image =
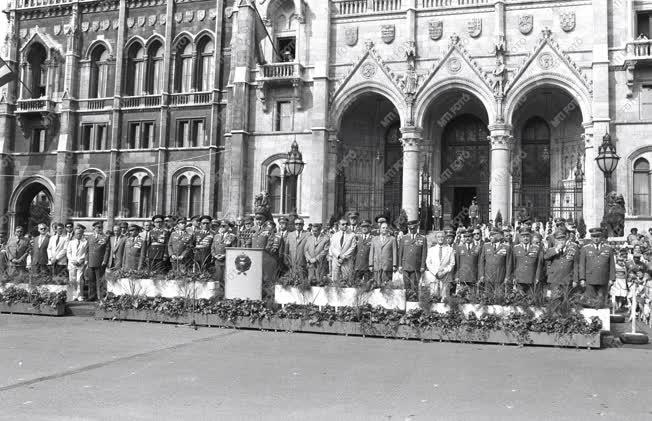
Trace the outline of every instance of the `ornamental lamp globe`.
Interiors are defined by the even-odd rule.
[[[599,168],[605,175],[610,174],[615,170],[619,162],[620,158],[616,152],[616,149],[611,140],[611,137],[607,132],[603,138],[603,142],[600,146],[598,150],[598,154],[595,159]]]
[[[285,170],[287,175],[294,176],[299,176],[303,171],[305,164],[302,159],[302,155],[298,147],[296,140],[292,143],[291,149],[288,153],[287,161],[286,159],[285,164]]]

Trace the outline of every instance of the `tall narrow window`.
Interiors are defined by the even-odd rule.
[[[178,147],[190,147],[190,121],[185,120],[183,121],[179,121],[178,125],[177,142]]]
[[[633,186],[633,202],[634,214],[646,216],[650,215],[650,166],[648,160],[641,158],[634,163]]]
[[[141,45],[136,43],[137,44],[132,45],[128,51],[128,58],[127,73],[125,78],[126,86],[126,95],[133,96],[142,95],[144,91],[145,73],[145,63],[144,50]]]
[[[140,148],[140,137],[141,133],[140,126],[141,128],[140,122],[129,123],[129,129],[127,143],[127,149],[135,149]]]
[[[280,167],[277,165],[272,165],[268,171],[268,184],[267,188],[269,193],[270,205],[272,213],[281,213],[282,187],[282,175]]]
[[[151,201],[152,181],[150,177],[144,177],[142,181],[141,194],[141,208],[140,217],[146,217],[150,215]]]
[[[96,47],[91,55],[89,89],[89,98],[103,98],[107,96],[108,72],[108,64],[109,54],[104,46],[101,45]]]
[[[87,124],[89,125],[83,125],[82,128],[81,142],[80,149],[86,151],[91,150],[91,143],[93,132],[93,125]]]
[[[102,150],[106,149],[106,138],[107,126],[105,125],[96,125],[95,128],[95,150]]]
[[[176,92],[190,92],[193,86],[192,74],[193,64],[193,46],[190,40],[184,38],[180,40],[177,46],[175,88]]]
[[[92,217],[94,213],[94,202],[95,184],[93,178],[87,177],[84,183],[83,192],[83,199],[82,203],[86,205],[85,206],[83,217]]]
[[[143,131],[142,140],[140,148],[146,149],[154,147],[154,124],[150,122],[146,122],[148,123],[143,123]]]
[[[127,193],[125,198],[126,202],[126,206],[129,212],[128,217],[137,218],[141,218],[149,216],[151,209],[152,179],[145,172],[138,172],[129,177],[127,184]]]
[[[199,91],[208,91],[213,88],[214,70],[214,61],[213,57],[214,53],[214,45],[213,41],[206,37],[204,41],[200,46],[200,63],[199,68],[200,74],[198,78],[200,82]]]
[[[80,203],[82,211],[82,217],[102,217],[104,210],[104,178],[98,172],[85,177],[82,182],[82,192],[80,200]]]
[[[204,145],[204,120],[193,120],[192,144],[191,146],[195,147]]]
[[[199,176],[196,176],[191,179],[189,200],[190,206],[190,213],[193,215],[197,215],[201,213],[201,180]]]
[[[292,131],[292,103],[288,101],[277,101],[276,113],[275,130],[278,131]]]
[[[164,79],[163,64],[164,48],[161,43],[155,42],[149,49],[149,66],[147,78],[148,78],[147,91],[151,94],[159,94],[162,92]]]
[[[42,128],[33,129],[31,143],[30,152],[38,153],[41,152],[45,152],[46,148],[46,129]]]
[[[27,82],[30,88],[31,94],[27,93],[32,98],[39,98],[46,95],[47,75],[47,68],[45,64],[47,57],[47,53],[44,46],[39,43],[35,43],[30,48],[27,58],[28,71],[30,72],[28,81]]]
[[[190,216],[188,205],[189,201],[189,181],[186,176],[182,176],[178,178],[177,189],[177,211],[179,216]]]

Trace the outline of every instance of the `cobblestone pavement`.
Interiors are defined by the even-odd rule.
[[[29,316],[0,315],[0,420],[394,420],[639,420],[652,419],[652,373],[651,353],[647,350],[618,348],[593,351],[532,347],[493,346],[376,339],[321,335],[229,330],[140,323],[98,321],[88,318],[53,318]]]

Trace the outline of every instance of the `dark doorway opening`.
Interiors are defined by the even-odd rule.
[[[456,226],[461,223],[461,224],[468,225],[470,221],[468,210],[472,202],[477,196],[477,187],[455,187],[453,190],[453,212],[452,216],[453,222]]]

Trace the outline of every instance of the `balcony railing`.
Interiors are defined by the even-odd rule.
[[[262,65],[260,71],[259,78],[272,81],[281,81],[294,79],[302,77],[303,71],[303,66],[295,62],[285,62],[281,63],[274,63]]]
[[[442,8],[457,7],[485,5],[490,4],[490,0],[420,0],[420,5],[422,9],[437,9]]]
[[[72,0],[15,0],[14,3],[16,8],[25,8],[42,7],[72,3]]]
[[[176,93],[171,95],[170,100],[170,105],[175,106],[191,105],[204,104],[209,104],[211,101],[211,92],[194,92],[192,93]]]
[[[627,43],[626,48],[627,56],[628,58],[643,59],[652,59],[652,40],[645,39],[643,40],[638,40],[632,41]]]
[[[161,103],[161,95],[145,95],[141,96],[122,97],[121,108],[125,109],[140,108],[145,108],[160,107]]]
[[[93,110],[102,110],[106,108],[111,108],[112,104],[112,98],[99,98],[97,99],[80,99],[78,102],[78,108],[80,111]]]
[[[371,12],[388,12],[402,10],[402,0],[337,0],[333,2],[336,11],[338,15],[348,15],[363,14]]]
[[[42,113],[52,113],[55,111],[56,103],[50,99],[44,98],[40,98],[36,99],[19,99],[17,113],[35,113],[37,112]]]

